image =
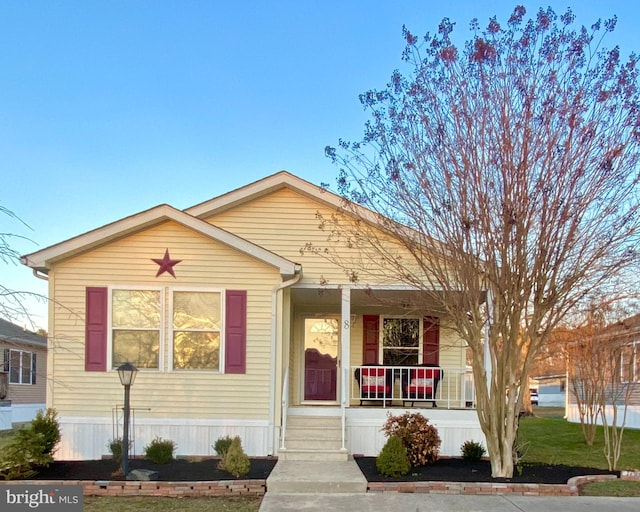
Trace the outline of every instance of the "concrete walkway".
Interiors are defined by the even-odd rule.
[[[638,512],[640,508],[640,498],[580,497],[564,497],[482,496],[458,495],[377,493],[337,494],[273,494],[267,491],[260,508],[260,512],[315,511],[358,512],[362,511],[401,512],[550,512],[554,511],[571,512]]]

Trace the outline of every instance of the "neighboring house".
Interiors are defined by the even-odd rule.
[[[0,430],[11,429],[13,423],[20,423],[27,422],[34,418],[38,410],[45,408],[46,398],[47,354],[47,338],[4,320],[0,318]]]
[[[448,319],[423,306],[418,314],[411,310],[416,291],[373,268],[366,285],[353,284],[346,272],[320,253],[302,250],[310,244],[327,245],[327,233],[319,229],[318,213],[326,218],[341,209],[341,197],[283,171],[182,211],[167,205],[160,205],[23,257],[21,261],[49,280],[50,300],[48,405],[58,411],[63,434],[58,459],[98,458],[108,452],[107,441],[118,436],[123,393],[115,368],[128,361],[140,369],[132,389],[134,454],[157,436],[176,441],[178,455],[205,455],[214,453],[212,446],[219,437],[238,434],[248,455],[276,455],[282,458],[345,458],[349,452],[376,456],[386,440],[380,430],[389,412],[400,413],[407,408],[422,411],[439,430],[443,455],[459,455],[464,440],[485,441],[477,419],[465,358],[465,343],[448,328]],[[379,364],[380,375],[365,368],[365,363]],[[415,373],[420,365],[431,365],[430,373]],[[334,247],[349,257],[349,249]]]
[[[538,405],[542,407],[565,407],[566,403],[566,374],[554,374],[550,375],[537,376],[533,379],[537,382],[538,400]]]
[[[618,426],[621,425],[625,402],[627,407],[625,426],[631,428],[640,428],[640,313],[610,326],[609,326],[591,340],[609,346],[610,363],[601,365],[614,373],[615,385],[609,386],[605,391],[608,421],[612,421],[612,409],[615,403],[618,409]],[[566,415],[569,421],[580,422],[578,407],[570,380],[567,386],[569,392]]]

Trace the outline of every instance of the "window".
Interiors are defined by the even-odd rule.
[[[640,382],[640,342],[635,342],[635,343],[624,346],[621,355],[621,378],[622,382]]]
[[[383,318],[382,338],[383,364],[390,366],[405,366],[416,365],[421,361],[420,356],[421,320],[416,318]]]
[[[115,368],[128,361],[141,369],[159,369],[160,355],[161,309],[161,292],[157,290],[143,290],[113,289],[111,305],[112,309],[111,323],[112,327],[112,367]]]
[[[172,362],[173,370],[220,370],[221,318],[221,292],[205,292],[173,291],[172,351],[173,355]]]
[[[5,354],[4,370],[9,373],[9,383],[14,384],[36,384],[36,354],[29,351],[6,349]]]

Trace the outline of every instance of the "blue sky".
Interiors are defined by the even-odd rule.
[[[630,0],[556,2],[450,1],[241,1],[233,2],[177,0],[131,1],[0,0],[0,205],[16,213],[29,227],[0,215],[0,231],[31,239],[14,239],[11,246],[24,255],[164,202],[182,209],[284,169],[315,183],[334,183],[337,170],[324,155],[324,146],[336,144],[338,138],[358,139],[366,118],[357,96],[369,88],[383,87],[393,70],[402,66],[402,24],[418,35],[434,30],[445,15],[457,23],[455,32],[466,39],[469,21],[476,16],[484,26],[491,15],[504,22],[519,2],[532,14],[549,4],[560,14],[570,5],[580,24],[590,25],[598,19],[618,15],[618,29],[606,39],[606,46],[620,45],[623,55],[640,51],[639,8]],[[26,266],[0,264],[1,284],[13,290],[46,294],[46,283],[34,277]],[[35,327],[46,327],[46,304],[27,300]]]

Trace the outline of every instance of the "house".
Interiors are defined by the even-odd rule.
[[[12,429],[12,424],[28,422],[34,418],[38,410],[45,408],[45,403],[47,367],[47,337],[29,331],[4,319],[0,319],[0,430]]]
[[[617,422],[620,427],[626,407],[625,427],[630,428],[640,428],[640,313],[606,327],[575,342],[573,350],[574,357],[568,372],[566,416],[569,421],[580,422],[577,394],[583,397],[583,401],[588,403],[589,385],[581,382],[596,382],[596,386],[603,383],[607,417],[610,425],[613,417],[613,407],[617,407],[618,418]],[[602,419],[598,418],[598,423],[602,424]],[[584,354],[581,358],[575,353]]]
[[[349,454],[377,455],[386,440],[380,430],[389,412],[420,409],[439,430],[443,455],[459,455],[464,440],[484,441],[475,410],[465,359],[465,343],[448,328],[448,319],[425,305],[418,314],[410,308],[416,291],[373,269],[366,286],[352,282],[345,270],[319,252],[303,250],[311,244],[327,245],[327,233],[319,228],[319,216],[329,217],[343,208],[341,197],[284,171],[181,211],[163,204],[22,257],[22,263],[49,280],[49,324],[50,348],[47,404],[58,411],[63,437],[57,456],[62,459],[98,458],[107,452],[107,441],[119,437],[123,392],[115,368],[128,361],[140,369],[131,391],[133,452],[138,453],[156,436],[176,441],[178,455],[212,455],[214,442],[225,435],[240,435],[246,453],[256,456],[345,458]],[[409,374],[421,364],[437,369],[428,375]],[[408,384],[414,385],[411,401],[403,401]],[[365,367],[370,364],[379,366],[380,376]],[[336,245],[336,251],[353,251]]]
[[[566,403],[566,374],[549,374],[547,375],[541,375],[534,378],[538,395],[538,405],[542,407],[565,407]]]

